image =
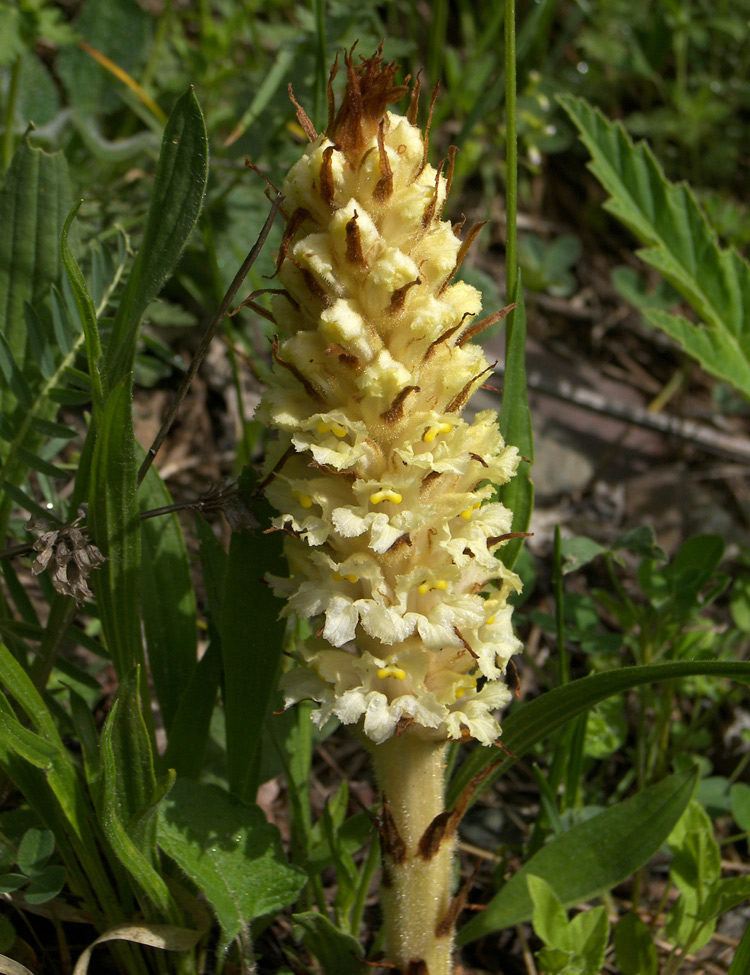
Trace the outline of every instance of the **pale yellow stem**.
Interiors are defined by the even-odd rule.
[[[382,898],[387,960],[397,966],[402,975],[453,975],[453,923],[447,922],[451,896],[452,864],[456,838],[434,829],[435,820],[444,810],[444,741],[429,742],[407,732],[371,748],[374,766],[385,799],[383,836],[384,858]]]

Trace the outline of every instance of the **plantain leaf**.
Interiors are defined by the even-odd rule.
[[[513,710],[503,723],[502,744],[507,753],[494,770],[482,783],[474,797],[532,748],[576,717],[608,697],[643,684],[697,675],[730,678],[750,685],[750,661],[676,661],[675,662],[636,667],[628,667],[589,676],[558,687]],[[453,778],[447,791],[446,803],[448,807],[454,805],[463,790],[479,772],[498,760],[497,750],[489,748],[475,748]]]
[[[144,237],[117,312],[106,356],[108,378],[112,386],[132,369],[139,326],[145,309],[158,293],[182,252],[198,219],[204,198],[208,172],[208,143],[203,116],[192,87],[178,100],[166,125]]]
[[[135,665],[145,662],[141,639],[138,588],[140,565],[140,527],[136,493],[137,466],[131,414],[131,388],[129,382],[121,381],[112,391],[102,414],[91,463],[88,524],[94,541],[107,560],[92,576],[92,584],[96,593],[105,640],[118,676],[122,680],[126,679]]]
[[[70,207],[70,190],[67,164],[62,153],[51,154],[30,147],[26,140],[22,140],[13,156],[0,197],[0,329],[20,370],[24,367],[27,341],[23,307],[26,302],[33,304],[48,293],[49,286],[60,277],[59,241],[64,219]],[[0,399],[0,414],[5,415],[12,403],[6,391]]]
[[[522,279],[520,269],[514,299],[517,305],[507,318],[506,358],[502,406],[500,416],[500,430],[506,442],[517,447],[523,459],[515,476],[499,490],[499,499],[513,514],[512,531],[527,531],[533,507],[534,489],[528,472],[534,461],[534,449],[531,417],[528,402],[525,357],[526,333],[526,318]],[[521,549],[524,539],[512,539],[501,549],[500,556],[505,565],[512,568]]]
[[[702,321],[698,326],[681,317],[657,309],[643,310],[646,321],[670,335],[711,374],[727,382],[750,399],[750,264],[733,249],[720,248],[714,232],[687,183],[670,183],[646,143],[633,144],[621,124],[613,123],[581,98],[565,95],[557,99],[573,121],[592,157],[589,167],[610,195],[605,207],[635,233],[646,247],[637,254],[666,278],[693,307]]]
[[[197,662],[197,635],[196,600],[191,578],[188,556],[177,514],[173,513],[143,520],[141,524],[142,551],[141,556],[141,594],[146,642],[151,674],[166,730],[170,731],[179,702],[189,683]],[[139,490],[138,499],[141,511],[171,505],[172,499],[155,468],[151,467]]]
[[[145,835],[133,825],[135,803],[146,797],[148,785],[153,783],[153,769],[149,761],[143,735],[134,736],[131,724],[132,714],[120,716],[120,710],[129,711],[136,704],[138,696],[135,690],[130,702],[116,701],[109,715],[101,737],[101,770],[102,792],[101,821],[102,829],[118,859],[145,895],[147,902],[143,905],[147,915],[152,914],[154,906],[159,914],[150,920],[167,920],[178,925],[181,920],[180,912],[155,864],[155,822],[151,823],[150,835]],[[136,761],[136,769],[123,769],[122,762]],[[140,714],[141,732],[146,731]]]
[[[457,941],[461,944],[530,919],[534,909],[527,885],[527,877],[538,877],[547,882],[564,908],[583,903],[600,893],[612,888],[642,867],[661,846],[687,806],[696,783],[697,771],[692,769],[687,772],[671,776],[659,783],[573,827],[544,846],[522,866],[492,899],[484,911],[469,922],[459,933]]]

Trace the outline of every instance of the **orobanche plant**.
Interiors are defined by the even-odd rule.
[[[521,647],[512,630],[508,595],[521,585],[496,554],[510,536],[512,513],[492,497],[515,473],[519,451],[503,442],[493,410],[464,419],[464,407],[491,368],[480,348],[469,341],[500,314],[478,321],[482,297],[474,287],[453,279],[481,225],[473,227],[462,242],[455,228],[441,217],[452,174],[452,156],[436,170],[427,163],[428,136],[415,125],[419,85],[414,88],[406,118],[386,110],[409,90],[394,83],[397,65],[383,63],[379,53],[357,64],[352,53],[346,56],[347,85],[337,110],[330,92],[327,130],[318,136],[301,106],[297,115],[311,143],[284,183],[286,228],[277,267],[282,288],[273,297],[273,316],[285,340],[274,340],[275,379],[262,401],[259,416],[280,434],[276,453],[269,461],[268,495],[279,514],[292,579],[273,579],[275,588],[288,598],[286,613],[315,621],[315,636],[299,647],[297,664],[283,679],[287,705],[308,698],[320,703],[313,720],[320,726],[333,716],[359,730],[370,750],[384,798],[381,831],[384,860],[383,893],[387,959],[403,973],[452,973],[453,934],[458,902],[451,897],[452,861],[461,803],[449,813],[444,806],[444,752],[449,740],[472,739],[491,746],[501,732],[494,713],[512,697],[504,678],[508,661]]]

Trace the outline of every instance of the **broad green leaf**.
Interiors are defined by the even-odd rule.
[[[522,532],[527,531],[533,507],[534,489],[528,472],[534,461],[534,446],[530,412],[528,404],[525,357],[526,333],[526,316],[523,289],[522,275],[519,271],[515,297],[518,306],[508,315],[506,327],[506,357],[502,404],[499,421],[500,431],[506,443],[516,446],[522,458],[516,474],[499,492],[499,499],[513,514],[512,530]],[[523,539],[513,539],[505,544],[498,554],[509,568],[514,565],[522,546]]]
[[[523,922],[532,916],[533,906],[527,887],[527,876],[532,875],[546,880],[563,906],[568,907],[585,902],[602,891],[610,889],[642,867],[661,846],[687,805],[695,784],[695,773],[691,771],[672,776],[580,824],[552,840],[531,857],[490,902],[486,909],[459,932],[458,943],[463,944],[492,932]]]
[[[46,295],[51,284],[59,278],[61,269],[59,243],[63,223],[70,208],[70,190],[67,164],[62,153],[49,154],[39,149],[32,149],[24,138],[16,149],[0,196],[0,330],[18,367],[23,370],[26,354],[25,303],[33,304]],[[0,415],[7,415],[14,401],[6,389],[0,397]]]
[[[583,963],[582,975],[600,975],[603,965],[609,937],[609,922],[606,908],[602,905],[587,911],[581,912],[573,917],[570,923],[571,939],[577,955],[582,959]]]
[[[54,837],[51,831],[32,828],[27,831],[22,838],[18,848],[17,862],[22,871],[29,876],[43,869],[54,850]]]
[[[673,854],[670,870],[671,879],[681,891],[696,891],[702,900],[707,889],[711,885],[719,878],[721,869],[721,855],[719,847],[713,835],[713,826],[710,818],[700,803],[692,801],[668,838],[668,844]]]
[[[31,882],[24,892],[24,899],[31,904],[43,904],[57,897],[67,880],[67,872],[64,866],[58,865],[51,865],[34,876]]]
[[[630,912],[620,919],[615,929],[614,942],[617,964],[623,975],[657,975],[658,967],[658,957],[651,933],[648,927],[635,912]]]
[[[322,971],[344,975],[361,975],[368,970],[363,963],[364,951],[356,939],[335,926],[326,915],[312,911],[292,915],[294,922],[302,926],[305,933],[301,939],[320,964]]]
[[[284,604],[273,593],[265,580],[266,572],[282,576],[287,570],[283,559],[280,533],[265,534],[261,529],[271,523],[272,511],[265,499],[258,499],[254,512],[261,526],[252,532],[234,532],[231,539],[220,626],[221,648],[223,660],[228,772],[230,792],[247,801],[253,801],[257,790],[259,769],[259,751],[263,726],[278,679],[285,623],[279,616]],[[240,489],[250,494],[255,484],[246,473],[240,480]]]
[[[740,829],[750,833],[750,786],[743,783],[734,783],[730,790],[730,799],[732,816]]]
[[[107,560],[92,576],[91,584],[96,594],[105,639],[118,677],[124,681],[137,663],[142,665],[144,657],[141,639],[138,588],[140,569],[140,527],[136,493],[137,464],[131,414],[131,389],[128,381],[122,381],[113,388],[101,417],[91,465],[88,523],[93,540]]]
[[[304,873],[286,862],[277,829],[268,824],[258,806],[248,806],[216,786],[178,780],[159,809],[158,842],[163,851],[173,859],[204,895],[215,912],[223,931],[223,941],[226,945],[237,935],[242,925],[265,914],[274,914],[294,901],[307,879]]]
[[[180,700],[189,684],[197,663],[197,633],[196,602],[187,551],[177,515],[173,512],[141,521],[141,599],[150,671],[166,730],[169,734]],[[155,469],[151,467],[138,492],[139,507],[142,512],[172,504],[172,498]]]
[[[543,940],[547,946],[569,951],[573,949],[567,914],[551,886],[541,877],[529,873],[526,877],[527,886],[530,899],[533,905],[532,922],[535,934]]]
[[[697,675],[731,678],[743,683],[750,683],[750,662],[722,661],[681,661],[640,667],[626,667],[577,680],[547,692],[534,700],[514,709],[503,722],[502,744],[510,754],[500,760],[495,770],[483,782],[477,795],[528,751],[563,726],[574,717],[586,711],[601,700],[643,684]],[[471,782],[472,778],[488,765],[498,762],[498,751],[488,748],[475,748],[450,782],[446,801],[449,807],[455,804],[462,790]]]
[[[132,370],[139,326],[145,309],[158,293],[182,252],[196,223],[203,203],[208,173],[208,145],[204,118],[191,87],[178,101],[166,125],[144,237],[117,311],[106,355],[108,377],[112,386]]]
[[[711,374],[735,386],[742,393],[750,398],[750,264],[733,249],[720,249],[716,236],[687,184],[671,184],[646,144],[633,145],[621,124],[611,122],[580,98],[559,95],[558,100],[578,128],[583,142],[593,157],[589,167],[610,195],[606,208],[631,229],[646,247],[637,254],[666,278],[694,308],[702,322],[697,326],[683,317],[657,309],[645,311],[646,320],[671,336]]]

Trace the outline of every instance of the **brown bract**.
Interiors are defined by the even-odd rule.
[[[382,45],[371,58],[360,58],[361,64],[354,64],[354,48],[345,55],[347,78],[343,99],[334,117],[330,118],[326,134],[352,162],[361,156],[365,146],[370,144],[385,114],[388,105],[398,101],[409,91],[408,84],[394,85],[395,76],[400,66],[392,62],[383,64]],[[336,72],[335,64],[329,79],[329,107],[333,107],[331,85]]]

